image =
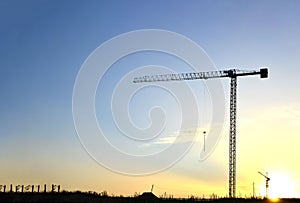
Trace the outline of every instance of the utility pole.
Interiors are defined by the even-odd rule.
[[[203,150],[205,153],[205,145],[206,139],[205,134],[206,136],[206,131],[203,131],[204,142],[203,146]]]
[[[152,194],[154,188],[154,184],[152,184],[151,191]]]

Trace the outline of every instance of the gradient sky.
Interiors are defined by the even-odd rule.
[[[0,184],[59,184],[66,190],[100,191],[107,190],[109,194],[127,195],[150,190],[153,183],[155,195],[169,194],[186,197],[192,194],[198,196],[208,196],[213,193],[223,196],[227,194],[228,154],[228,114],[220,141],[212,155],[204,162],[198,161],[202,143],[198,140],[182,160],[169,169],[157,174],[137,177],[118,174],[99,165],[86,153],[77,136],[72,117],[72,100],[73,88],[78,71],[91,52],[104,42],[120,34],[139,29],[164,29],[184,35],[200,45],[219,69],[239,68],[252,70],[264,66],[269,67],[269,79],[263,81],[257,77],[240,78],[238,85],[238,122],[237,195],[251,195],[253,182],[255,182],[257,194],[264,195],[264,179],[256,171],[269,172],[270,178],[270,194],[284,196],[300,196],[300,164],[298,160],[300,127],[300,79],[300,25],[300,2],[296,0],[278,1],[223,1],[219,0],[205,1],[90,1],[1,0],[0,5],[0,111],[0,159],[1,163],[0,176]],[[119,76],[112,73],[110,81],[103,79],[102,83],[109,86],[103,92],[108,95]],[[228,107],[229,84],[227,79],[222,79]],[[140,108],[133,115],[144,124],[145,114],[139,115]],[[147,57],[136,55],[137,60],[147,66]],[[147,96],[144,100],[145,107],[152,104]],[[199,90],[198,98],[207,95],[204,90]],[[209,100],[202,100],[200,104],[209,106]],[[111,119],[103,117],[98,119],[108,123]],[[204,130],[203,126],[199,126],[199,130]],[[141,97],[138,102],[144,102]],[[281,188],[288,188],[287,192]],[[202,140],[201,135],[196,135]]]

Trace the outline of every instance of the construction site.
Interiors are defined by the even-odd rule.
[[[228,195],[225,197],[221,197],[216,195],[212,195],[209,197],[202,197],[190,196],[186,198],[175,198],[172,196],[156,196],[153,192],[153,184],[151,188],[151,191],[126,197],[122,196],[108,195],[106,191],[99,193],[90,191],[86,192],[77,191],[73,192],[66,191],[61,189],[60,185],[52,184],[49,190],[46,184],[42,187],[39,185],[17,185],[13,186],[11,183],[8,187],[5,185],[0,185],[0,198],[1,202],[83,202],[139,202],[143,203],[158,202],[225,202],[246,202],[250,203],[269,202],[280,202],[285,203],[300,202],[300,200],[295,198],[269,198],[269,182],[271,179],[266,171],[266,173],[258,171],[258,174],[262,176],[265,180],[265,194],[262,196],[255,196],[255,186],[253,182],[253,189],[252,196],[243,198],[237,197],[236,193],[237,189],[236,180],[236,159],[237,155],[236,150],[236,129],[237,121],[236,117],[237,111],[237,78],[243,76],[260,75],[260,78],[268,78],[268,68],[262,68],[259,70],[243,71],[235,69],[221,71],[205,72],[189,73],[175,74],[155,75],[136,77],[133,80],[134,83],[169,82],[174,81],[203,79],[230,78],[230,115],[229,138],[228,191]],[[203,132],[205,137],[206,133],[207,132]]]
[[[50,202],[150,203],[166,202],[267,203],[272,202],[287,203],[300,202],[300,162],[298,157],[300,138],[300,67],[300,0],[189,0],[153,0],[149,1],[129,0],[25,0],[0,0],[0,68],[1,72],[0,123],[0,202],[23,202],[27,203]]]

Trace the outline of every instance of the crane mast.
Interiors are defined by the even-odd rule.
[[[229,140],[229,197],[235,197],[236,187],[236,115],[237,95],[237,78],[235,77],[231,77],[230,86],[230,119]]]
[[[235,69],[204,72],[182,73],[154,75],[136,77],[132,80],[135,83],[154,82],[173,81],[187,80],[208,79],[221,78],[228,77],[231,79],[230,84],[230,117],[229,140],[229,197],[234,199],[236,191],[236,128],[237,94],[237,77],[241,76],[260,75],[261,78],[268,78],[268,68],[262,68],[258,71],[253,70],[247,71]]]

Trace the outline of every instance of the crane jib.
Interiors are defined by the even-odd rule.
[[[137,77],[135,77],[133,81],[134,83],[153,82],[175,81],[186,80],[208,79],[220,78],[227,77],[232,78],[240,76],[260,75],[260,78],[267,78],[268,76],[268,69],[266,68],[262,68],[258,71],[244,71],[236,69],[225,70],[221,71],[200,72],[188,73],[175,73],[156,75],[148,75]]]

